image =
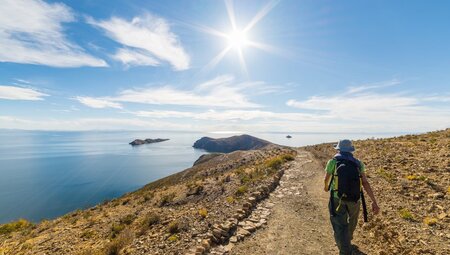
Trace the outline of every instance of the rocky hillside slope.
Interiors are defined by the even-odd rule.
[[[0,255],[13,255],[30,254],[37,255],[51,254],[102,255],[127,254],[187,254],[193,248],[201,251],[224,241],[232,229],[237,227],[238,220],[245,218],[260,199],[268,195],[281,176],[281,171],[289,165],[296,152],[288,148],[271,145],[259,150],[241,151],[225,154],[219,154],[212,158],[205,160],[186,170],[149,184],[139,190],[88,209],[75,211],[57,219],[45,221],[35,225],[23,220],[0,226]]]
[[[370,217],[368,224],[362,224],[362,219],[356,235],[356,242],[369,254],[450,254],[450,129],[441,131],[418,135],[409,135],[386,139],[373,139],[354,142],[356,149],[355,155],[366,164],[368,176],[380,205],[382,212],[380,216]],[[335,152],[332,144],[322,144],[314,146],[308,146],[306,149],[314,154],[324,165]]]

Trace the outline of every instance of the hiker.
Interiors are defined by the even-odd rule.
[[[363,203],[364,217],[367,222],[367,214],[365,210],[365,204],[362,187],[364,187],[372,202],[372,209],[374,214],[378,214],[379,208],[365,173],[365,167],[363,163],[355,158],[352,153],[355,149],[350,140],[345,139],[339,141],[335,148],[338,152],[332,159],[328,161],[326,168],[325,185],[324,189],[326,192],[330,191],[330,197],[329,206],[331,223],[334,231],[335,240],[339,250],[339,255],[347,255],[352,253],[351,248],[351,242],[355,228],[356,228],[360,209],[361,199]]]

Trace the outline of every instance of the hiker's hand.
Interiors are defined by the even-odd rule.
[[[375,215],[379,213],[380,209],[376,202],[372,202],[372,210],[374,214]]]
[[[325,193],[326,192],[328,192],[328,187],[326,185],[324,188]]]

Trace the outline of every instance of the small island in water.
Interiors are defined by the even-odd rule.
[[[218,139],[207,137],[203,137],[194,143],[193,147],[199,149],[203,149],[209,152],[218,152],[227,153],[232,152],[238,150],[251,150],[260,149],[268,145],[272,144],[271,142],[248,135],[244,134],[245,135],[234,136],[226,138],[216,138]]]
[[[144,140],[140,139],[136,139],[128,144],[130,144],[130,145],[134,146],[138,145],[147,144],[163,142],[168,140],[170,139],[163,139],[159,138],[155,139],[149,139],[149,138]]]

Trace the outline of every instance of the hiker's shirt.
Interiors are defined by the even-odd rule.
[[[335,158],[338,154],[332,159],[328,161],[325,169],[326,173],[331,174],[329,175],[334,175],[337,165],[337,161]],[[366,172],[364,163],[361,161],[355,159],[358,163],[359,161],[359,169],[360,173],[364,173]],[[337,187],[335,185],[335,181],[333,177],[331,185],[331,189],[336,190],[337,190]],[[348,153],[344,154],[342,154],[343,156],[350,157],[354,159],[352,154]],[[333,192],[335,198],[339,198],[338,196],[338,192]]]

